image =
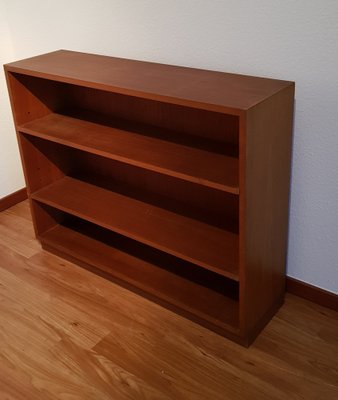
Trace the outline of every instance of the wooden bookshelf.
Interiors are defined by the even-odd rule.
[[[294,84],[290,82],[121,59],[61,50],[5,65],[5,70],[36,235],[45,249],[115,281],[202,325],[244,345],[249,345],[281,305],[284,296]]]

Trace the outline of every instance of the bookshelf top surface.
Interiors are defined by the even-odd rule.
[[[220,72],[140,61],[62,50],[53,52],[11,63],[4,65],[7,71],[30,75],[119,93],[178,104],[237,114],[250,108],[286,87],[294,84],[293,82]]]

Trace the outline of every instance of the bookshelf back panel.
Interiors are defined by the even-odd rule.
[[[94,89],[82,87],[78,87],[74,85],[69,85],[65,88],[66,92],[67,104],[71,113],[72,108],[76,108],[93,111],[99,113],[115,118],[126,120],[132,120],[143,124],[150,125],[162,128],[166,130],[177,132],[194,136],[198,136],[224,143],[230,144],[238,147],[238,139],[239,119],[235,116],[187,107],[129,96],[101,91]]]

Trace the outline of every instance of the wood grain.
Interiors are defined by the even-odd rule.
[[[65,50],[61,50],[8,64],[4,67],[7,71],[55,80],[94,88],[107,90],[119,93],[177,104],[186,105],[197,107],[202,105],[204,109],[226,112],[239,112],[247,109],[262,101],[271,95],[288,86],[290,82],[219,72],[159,64],[69,51]],[[248,85],[252,88],[248,92]],[[101,73],[97,73],[99,67]]]
[[[183,259],[225,276],[238,280],[238,235],[166,210],[161,208],[96,186],[67,176],[32,194],[33,199],[101,226]],[[114,207],[105,207],[111,203]],[[166,229],[161,229],[164,225]]]
[[[338,373],[336,359],[338,348],[338,313],[289,294],[285,304],[250,348],[246,349],[119,286],[49,253],[40,250],[28,258],[0,243],[0,398],[14,400],[85,399],[204,400],[208,399],[251,400],[335,400],[338,395]],[[7,210],[6,215],[13,219],[6,222],[9,228],[15,230],[19,218],[26,232],[33,230],[27,202]]]
[[[238,208],[239,196],[228,193],[197,184],[126,164],[103,157],[98,157],[93,154],[53,143],[52,145],[45,140],[22,134],[22,141],[25,145],[23,151],[29,153],[23,158],[29,162],[30,167],[27,173],[32,190],[37,190],[41,183],[48,184],[57,178],[57,168],[71,177],[86,181],[110,190],[116,191],[127,196],[135,198],[154,205],[161,203],[161,207],[173,212],[184,215],[233,232],[238,234]],[[41,166],[41,160],[44,154],[50,161]]]
[[[263,323],[268,321],[271,314],[282,304],[285,291],[286,250],[287,244],[289,191],[290,181],[294,85],[289,87],[249,110],[245,121],[246,125],[246,132],[241,139],[244,144],[245,155],[241,156],[241,170],[244,177],[241,183],[242,202],[240,219],[245,221],[241,236],[242,246],[242,284],[241,288],[242,316],[243,329],[249,333],[249,337],[254,338]]]
[[[37,243],[32,225],[27,223],[27,219],[11,212],[12,208],[7,209],[7,210],[0,212],[0,244],[18,253],[27,258],[37,253],[41,250],[41,246]],[[29,215],[29,208],[26,207],[22,212],[26,215]],[[28,205],[28,202],[24,203]]]
[[[71,116],[75,116],[84,119],[95,119],[95,115],[100,117],[101,123],[103,119],[108,125],[120,121],[128,121],[129,127],[131,121],[138,122],[134,126],[138,128],[146,127],[155,133],[161,128],[161,133],[177,140],[195,138],[190,144],[203,143],[200,139],[212,140],[220,146],[226,144],[238,146],[238,132],[239,116],[209,111],[204,109],[172,104],[167,102],[150,100],[145,98],[124,95],[117,93],[68,84],[68,85],[61,84],[66,103],[61,111]],[[86,112],[79,113],[80,109]]]
[[[21,132],[49,140],[53,142],[76,148],[98,155],[106,157],[153,171],[235,194],[239,194],[238,185],[238,159],[165,140],[161,136],[161,132],[159,128],[156,136],[149,136],[153,128],[143,128],[142,133],[147,131],[147,135],[140,134],[139,129],[126,126],[123,130],[59,114],[50,114],[42,118],[18,127]]]
[[[239,327],[235,337],[238,342],[248,346],[276,312],[284,300],[291,143],[294,83],[284,81],[186,68],[79,53],[63,50],[5,65],[5,69],[33,215],[36,236],[44,240],[43,247],[78,264],[96,269],[95,257],[82,249],[77,236],[65,235],[81,253],[77,258],[64,240],[60,246],[61,226],[72,215],[105,229],[105,235],[100,235],[103,244],[112,231],[159,251],[183,260],[180,265],[195,264],[196,276],[199,266],[205,270],[206,281],[213,281],[211,297],[216,302],[194,303],[194,313],[207,328],[215,316],[231,328],[223,330],[226,337],[234,337],[233,328],[238,324],[231,301],[217,301],[220,290],[211,277],[214,272],[231,280],[235,291],[234,300],[239,303]],[[82,232],[90,238],[84,242],[102,250],[107,274],[111,247],[100,246],[91,232]],[[230,303],[229,317],[219,317],[215,311],[219,304],[223,307]],[[187,284],[186,293],[193,293],[197,283],[191,274],[194,290]],[[182,276],[178,272],[177,285],[184,291]],[[58,232],[54,246],[47,234]],[[224,285],[222,295],[227,297],[229,285]],[[172,300],[172,310],[178,305]],[[186,311],[192,305],[187,300]],[[173,284],[174,278],[171,274],[169,281]]]
[[[238,327],[238,286],[234,283],[221,278],[173,257],[169,258],[162,253],[158,252],[114,234],[110,235],[109,245],[99,241],[104,235],[106,243],[108,234],[94,226],[90,227],[82,222],[75,227],[73,222],[71,228],[58,225],[41,236],[42,246],[65,257],[69,256],[87,266],[93,266],[106,273],[104,277],[110,275],[120,283],[126,282],[136,289],[140,289],[143,295],[157,298],[156,301],[161,301],[170,309],[180,312],[194,320],[200,317],[217,326],[236,332]],[[87,235],[91,230],[91,236]],[[85,233],[81,233],[81,228]]]

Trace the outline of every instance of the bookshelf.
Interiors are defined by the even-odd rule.
[[[294,86],[292,82],[165,65],[61,50],[5,65],[5,70],[36,235],[44,249],[74,262],[143,295],[158,303],[243,345],[249,345],[282,304],[284,298]]]

